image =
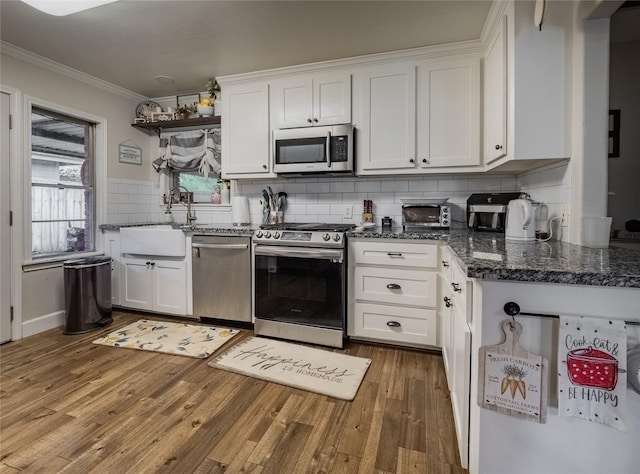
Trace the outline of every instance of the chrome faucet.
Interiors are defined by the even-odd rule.
[[[186,224],[191,225],[197,218],[194,210],[193,213],[191,207],[192,203],[191,198],[191,193],[183,186],[180,185],[170,189],[169,202],[176,191],[177,191],[179,196],[181,190],[186,192],[187,198],[187,203]],[[179,197],[177,201],[180,201]]]

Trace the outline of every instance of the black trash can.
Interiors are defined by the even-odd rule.
[[[111,270],[112,257],[104,256],[90,257],[63,261],[65,297],[65,319],[64,334],[80,334],[109,325],[112,321]]]

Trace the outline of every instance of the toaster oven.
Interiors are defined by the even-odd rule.
[[[439,199],[430,199],[426,200],[416,199],[408,199],[402,200],[402,223],[404,231],[422,231],[436,229],[447,229],[450,227],[451,217],[450,205],[445,204],[449,198],[443,198]]]

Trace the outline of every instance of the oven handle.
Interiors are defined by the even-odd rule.
[[[249,244],[210,244],[192,243],[192,248],[196,248],[219,249],[247,249]]]
[[[339,263],[342,263],[343,257],[343,251],[334,249],[310,248],[302,249],[304,248],[275,246],[264,246],[256,245],[254,251],[255,255],[266,256],[276,256],[296,258],[309,258],[318,259],[335,260]]]

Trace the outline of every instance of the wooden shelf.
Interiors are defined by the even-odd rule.
[[[133,127],[144,131],[151,131],[158,134],[163,129],[169,129],[189,127],[208,126],[221,124],[221,116],[212,116],[210,117],[200,117],[181,120],[176,120],[141,123],[136,123],[132,124]]]

